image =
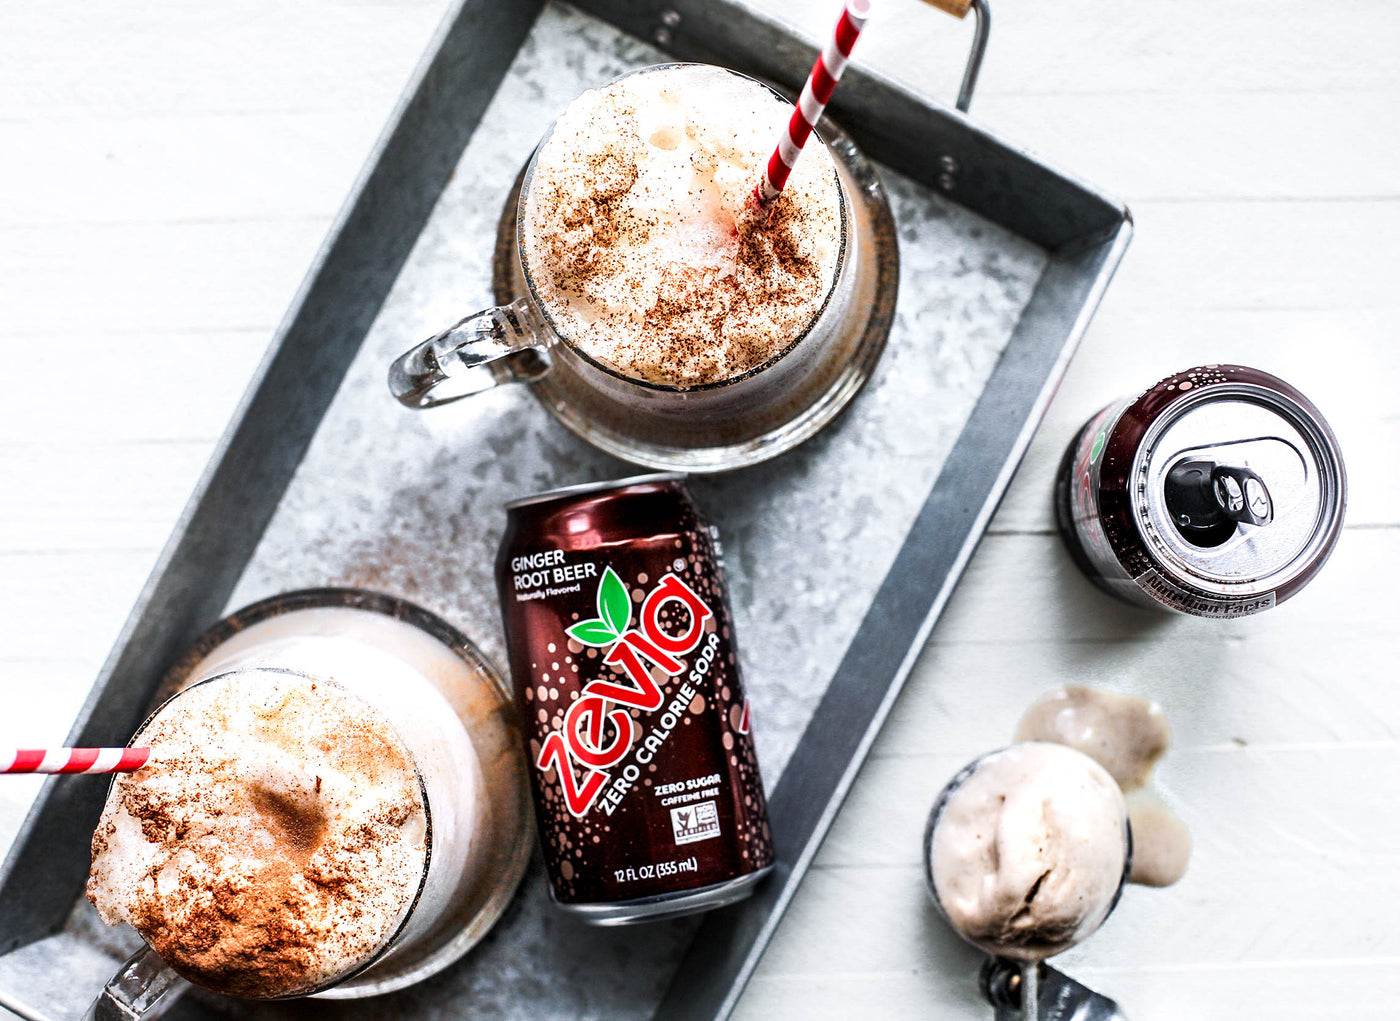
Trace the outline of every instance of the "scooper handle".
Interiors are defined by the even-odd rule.
[[[1053,968],[1041,964],[1038,971],[1037,1021],[1128,1021],[1116,1002],[1095,992]],[[995,1021],[1023,1021],[1027,1014],[1023,1013],[1021,1003],[1022,981],[1022,964],[1002,958],[989,957],[983,966],[980,978],[983,995],[995,1008]]]

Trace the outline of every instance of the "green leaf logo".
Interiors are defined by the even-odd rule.
[[[618,636],[608,628],[606,624],[600,620],[585,620],[566,629],[568,634],[585,645],[596,647],[605,647],[617,640]]]
[[[1091,465],[1097,461],[1104,448],[1106,437],[1106,430],[1100,430],[1093,441],[1089,461]]]
[[[597,605],[600,618],[619,636],[626,631],[630,623],[632,606],[630,597],[626,586],[611,567],[607,567],[601,580],[597,596]]]
[[[631,613],[631,600],[626,586],[611,567],[606,567],[596,596],[599,618],[582,621],[566,629],[566,633],[586,646],[605,647],[617,641],[630,625]]]

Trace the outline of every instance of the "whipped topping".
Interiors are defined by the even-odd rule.
[[[760,84],[731,72],[705,65],[679,65],[631,74],[579,97],[564,111],[538,154],[524,216],[524,251],[534,285],[557,328],[569,342],[624,376],[685,388],[727,379],[757,367],[789,347],[808,327],[833,286],[841,238],[840,200],[832,157],[818,138],[811,138],[766,221],[750,215],[750,195],[793,109]]]
[[[336,980],[373,956],[396,933],[420,886],[427,854],[427,820],[414,761],[382,713],[336,684],[276,670],[249,667],[189,688],[164,706],[137,737],[154,749],[147,767],[115,779],[92,843],[93,862],[86,892],[105,922],[129,922],[169,965],[191,980],[222,993],[254,998],[299,994]]]

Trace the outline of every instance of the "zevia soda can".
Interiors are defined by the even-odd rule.
[[[771,838],[714,531],[697,513],[678,475],[662,474],[558,490],[512,502],[496,568],[515,695],[528,745],[538,830],[554,901],[562,908],[595,924],[618,924],[676,916],[741,900],[774,863]]]
[[[1316,407],[1292,386],[1261,370],[1233,365],[1206,365],[1169,376],[1139,395],[1108,406],[1087,423],[1067,449],[1056,484],[1057,523],[1075,561],[1097,585],[1131,602],[1206,617],[1238,616],[1264,611],[1298,593],[1316,574],[1332,552],[1341,530],[1346,504],[1346,475],[1335,437]]]

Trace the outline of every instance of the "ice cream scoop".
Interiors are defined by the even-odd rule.
[[[989,953],[1022,961],[1038,961],[1075,946],[1102,925],[1116,903],[1131,865],[1131,840],[1123,794],[1112,776],[1088,755],[1058,744],[1027,742],[991,753],[970,763],[948,783],[934,805],[925,834],[926,873],[938,909],[963,938]]]

